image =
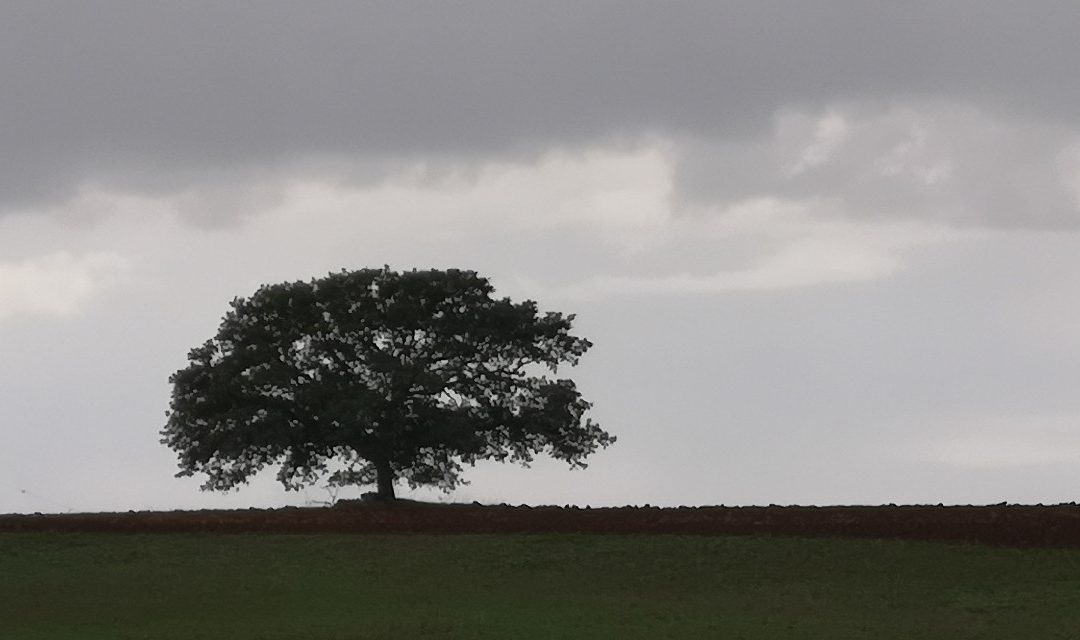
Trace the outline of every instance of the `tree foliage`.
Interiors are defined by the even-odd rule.
[[[268,465],[280,464],[278,479],[290,489],[327,477],[332,484],[377,484],[380,497],[392,498],[395,479],[449,490],[461,482],[462,465],[486,459],[527,463],[542,452],[581,468],[585,457],[616,440],[584,415],[589,408],[571,379],[551,378],[562,364],[575,365],[592,343],[570,333],[574,315],[538,312],[536,302],[494,298],[491,283],[469,270],[395,272],[386,268],[338,272],[319,279],[262,286],[251,297],[234,299],[215,336],[189,352],[189,364],[169,378],[174,388],[162,441],[179,454],[180,476],[206,474],[204,489],[223,490],[237,486]]]

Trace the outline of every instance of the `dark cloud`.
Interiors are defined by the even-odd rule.
[[[697,138],[679,143],[675,176],[675,196],[683,202],[712,209],[757,197],[783,198],[798,201],[814,199],[837,214],[863,218],[918,217],[961,225],[986,225],[998,227],[1075,228],[1080,221],[1077,199],[1080,194],[1080,134],[1058,124],[998,119],[978,110],[951,105],[913,104],[900,108],[834,108],[821,113],[781,115],[772,132],[742,141]]]
[[[553,147],[613,143],[656,133],[700,138],[744,139],[767,129],[779,107],[815,109],[833,101],[904,100],[922,97],[976,102],[986,109],[1069,123],[1080,117],[1080,86],[1073,78],[1080,49],[1074,26],[1080,23],[1080,4],[994,2],[816,3],[751,1],[738,3],[566,2],[497,3],[209,2],[160,3],[60,2],[8,3],[0,11],[0,209],[65,196],[86,181],[146,191],[169,191],[237,171],[248,173],[319,158],[386,161],[483,159],[533,154]]]

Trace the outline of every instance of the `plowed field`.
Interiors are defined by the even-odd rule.
[[[823,536],[904,539],[967,542],[1018,547],[1080,547],[1080,506],[1073,504],[1047,506],[998,505],[990,506],[687,507],[673,508],[637,507],[600,508],[505,506],[401,503],[340,506],[333,508],[312,508],[69,514],[0,515],[0,532],[26,531],[148,533],[206,532],[221,533],[346,533],[369,534],[406,533],[447,534],[472,533],[578,533]]]

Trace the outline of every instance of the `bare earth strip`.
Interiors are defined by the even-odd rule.
[[[453,505],[404,503],[392,505],[360,505],[343,508],[286,508],[270,510],[232,510],[69,514],[0,515],[0,532],[89,532],[156,533],[198,532],[233,533],[351,533],[374,534],[403,533],[448,534],[481,533],[578,533],[825,536],[967,542],[1016,547],[1080,547],[1080,506],[1073,504],[1046,506],[999,505],[989,506],[688,507],[672,508],[638,507],[601,508]]]

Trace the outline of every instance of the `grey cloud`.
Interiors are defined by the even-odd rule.
[[[863,218],[913,216],[962,225],[980,224],[1000,227],[1073,228],[1080,222],[1077,200],[1080,190],[1080,132],[1048,122],[999,120],[983,112],[954,105],[927,104],[890,109],[880,105],[845,108],[822,113],[794,114],[779,118],[774,130],[750,140],[730,141],[711,139],[684,140],[678,147],[675,196],[685,203],[713,208],[757,197],[774,197],[798,200],[815,199],[838,214]]]
[[[990,109],[1071,123],[1080,115],[1080,86],[1073,81],[1080,8],[1076,3],[922,2],[868,5],[862,2],[755,2],[662,4],[642,2],[414,3],[247,2],[123,3],[7,3],[0,16],[0,210],[67,196],[87,181],[147,192],[172,192],[232,173],[279,169],[310,159],[465,161],[535,154],[551,147],[616,143],[655,133],[737,141],[766,131],[776,110],[786,106],[812,109],[834,101],[928,97],[976,102]]]

